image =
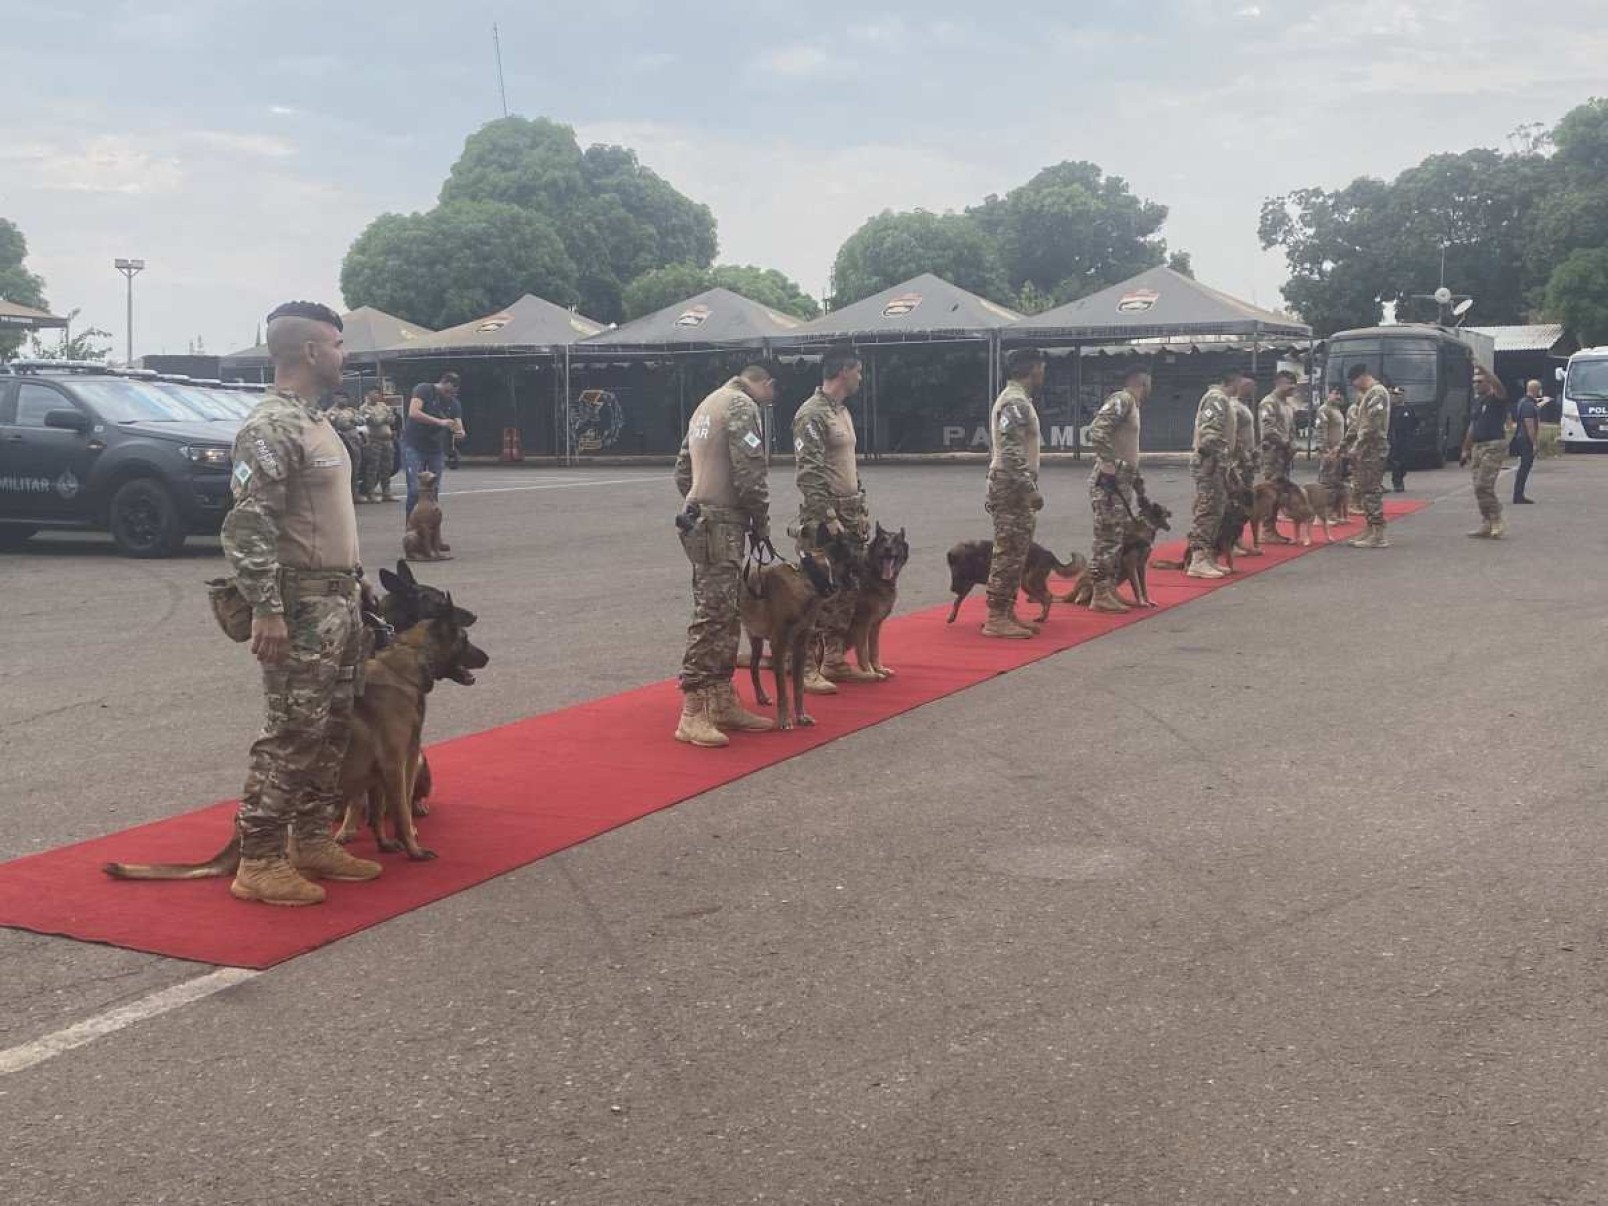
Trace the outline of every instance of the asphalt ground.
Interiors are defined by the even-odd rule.
[[[1608,459],[1543,462],[1502,543],[1465,540],[1476,516],[1466,474],[1453,469],[1408,478],[1435,506],[1393,527],[1390,551],[1326,550],[849,738],[0,1079],[0,1202],[557,1202],[570,1203],[1595,1202],[1608,1200],[1604,1003],[1608,950],[1602,733],[1608,637],[1602,522]],[[250,657],[213,628],[202,584],[221,564],[206,542],[171,562],[124,561],[101,538],[61,536],[0,558],[0,859],[112,831],[237,793],[261,707]],[[689,606],[668,470],[472,470],[448,475],[447,532],[457,557],[427,572],[483,617],[475,635],[493,659],[473,689],[446,684],[432,699],[429,736],[437,740],[673,675]],[[0,1058],[210,971],[199,965],[0,930]],[[947,545],[988,534],[979,467],[866,467],[873,512],[911,535],[901,610],[945,601]],[[1042,542],[1087,551],[1086,469],[1047,469]],[[400,507],[360,510],[371,567],[399,551]],[[1187,517],[1187,469],[1148,468],[1151,493]],[[779,469],[772,488],[790,510],[791,476]]]

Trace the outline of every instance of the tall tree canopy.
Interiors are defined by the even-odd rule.
[[[47,308],[43,279],[28,271],[24,265],[27,254],[27,242],[20,229],[9,220],[0,217],[0,299],[39,309]],[[15,354],[23,339],[22,332],[0,333],[0,359],[9,358]]]
[[[1166,261],[1166,243],[1157,235],[1167,215],[1167,207],[1134,196],[1126,182],[1087,162],[1065,162],[1045,168],[1025,184],[958,214],[885,212],[868,221],[845,242],[838,254],[833,273],[834,304],[847,304],[923,272],[931,272],[992,300],[1031,312],[1080,297]],[[1188,266],[1187,253],[1175,253],[1175,259]]]
[[[723,287],[779,312],[803,319],[815,318],[821,313],[818,303],[789,278],[777,270],[744,265],[718,265],[712,268],[702,268],[689,264],[674,264],[643,274],[626,287],[623,297],[624,318],[628,320],[648,314],[715,287]]]

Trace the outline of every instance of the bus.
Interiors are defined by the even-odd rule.
[[[1327,341],[1324,375],[1324,389],[1337,385],[1351,395],[1346,375],[1353,365],[1362,363],[1381,384],[1404,391],[1406,409],[1397,429],[1397,442],[1405,441],[1405,449],[1392,449],[1410,469],[1440,468],[1448,458],[1456,458],[1470,419],[1477,340],[1490,338],[1431,324],[1401,324],[1338,332]],[[1493,358],[1489,348],[1479,345],[1486,354],[1477,358],[1489,367]]]

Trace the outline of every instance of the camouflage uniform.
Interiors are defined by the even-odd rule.
[[[1263,481],[1288,480],[1294,467],[1293,420],[1293,406],[1275,392],[1264,397],[1260,404],[1261,442],[1261,464]]]
[[[1234,416],[1234,437],[1230,444],[1232,466],[1243,485],[1254,486],[1260,459],[1256,445],[1255,416],[1247,403],[1237,397],[1230,400]]]
[[[797,485],[802,495],[796,534],[801,551],[814,547],[819,525],[837,523],[862,562],[871,538],[871,522],[864,490],[859,481],[856,460],[857,439],[851,411],[819,389],[796,412],[793,425]],[[816,628],[826,637],[828,665],[841,659],[858,593],[848,588],[837,591],[820,607]]]
[[[1344,447],[1354,458],[1356,488],[1368,527],[1382,531],[1385,525],[1383,509],[1383,477],[1389,449],[1388,436],[1390,409],[1390,395],[1383,385],[1376,382],[1355,405],[1355,418],[1349,425]]]
[[[1018,381],[1009,381],[992,408],[990,427],[992,454],[985,507],[994,520],[994,541],[987,590],[988,610],[993,616],[1012,612],[1036,525],[1036,513],[1044,502],[1037,486],[1040,454],[1040,420],[1027,389]]]
[[[1470,450],[1474,492],[1481,516],[1487,525],[1499,525],[1502,521],[1502,507],[1496,492],[1496,484],[1508,452],[1508,440],[1505,435],[1502,439],[1475,442]]]
[[[1195,487],[1192,527],[1188,539],[1189,551],[1213,551],[1226,504],[1226,459],[1235,442],[1236,430],[1233,401],[1215,384],[1204,395],[1197,409],[1191,466]]]
[[[1089,442],[1097,461],[1089,480],[1089,494],[1094,524],[1093,549],[1088,573],[1091,583],[1116,582],[1123,525],[1132,512],[1134,501],[1133,482],[1137,475],[1141,423],[1140,406],[1128,391],[1120,390],[1109,396],[1089,427]],[[1110,491],[1099,484],[1100,463],[1114,464],[1118,489]]]
[[[347,451],[350,464],[350,481],[351,495],[354,501],[358,499],[360,491],[360,476],[364,460],[363,441],[360,431],[362,420],[359,408],[349,402],[333,406],[328,410],[329,419]]]
[[[699,515],[679,537],[693,569],[693,614],[680,679],[681,689],[688,694],[730,682],[735,670],[741,629],[739,592],[745,533],[751,529],[757,538],[768,538],[769,511],[765,456],[759,407],[735,377],[704,399],[692,416],[675,465],[675,486],[689,504],[697,504]]]
[[[222,524],[222,546],[239,588],[257,616],[283,615],[291,638],[287,661],[261,665],[266,701],[266,725],[251,749],[249,770],[237,819],[242,856],[250,860],[285,855],[287,831],[300,838],[325,834],[340,805],[338,779],[349,739],[352,702],[361,689],[362,660],[356,519],[349,490],[350,457],[332,425],[313,402],[271,391],[242,425],[234,444],[233,505]]]
[[[392,500],[391,481],[394,471],[395,455],[393,426],[395,422],[394,412],[382,400],[378,402],[366,402],[358,413],[360,421],[367,426],[367,439],[363,447],[361,478],[361,492],[372,500],[375,489],[381,489],[383,500]]]
[[[1343,473],[1341,445],[1344,437],[1345,415],[1334,402],[1326,402],[1317,414],[1323,440],[1323,450],[1320,462],[1318,481],[1330,492],[1331,497],[1336,496],[1343,486]]]

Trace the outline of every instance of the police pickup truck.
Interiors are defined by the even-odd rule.
[[[197,382],[140,371],[116,371],[99,364],[53,361],[15,361],[0,365],[0,552],[18,547],[43,528],[107,530],[119,550],[128,556],[146,558],[174,555],[188,535],[217,533],[230,503],[231,448],[244,412],[255,398],[216,382]]]

